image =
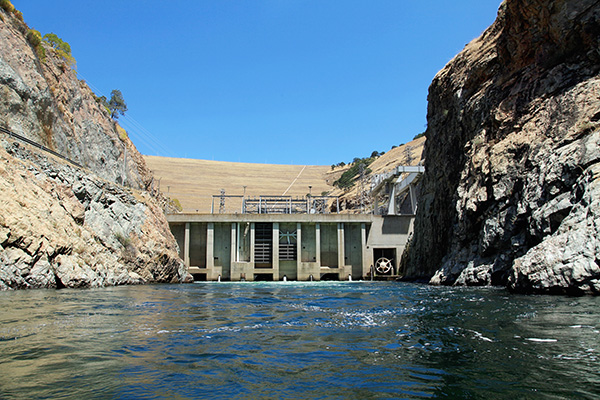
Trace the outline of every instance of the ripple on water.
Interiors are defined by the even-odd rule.
[[[594,298],[581,299],[511,296],[498,289],[446,288],[390,283],[355,282],[351,283],[285,283],[162,285],[85,290],[43,291],[29,293],[0,293],[0,365],[0,397],[77,398],[373,398],[521,398],[525,397],[590,398],[600,392],[598,369],[600,302]]]

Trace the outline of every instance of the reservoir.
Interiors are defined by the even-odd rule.
[[[0,399],[58,398],[121,399],[281,399],[310,398],[333,399],[417,398],[527,399],[600,398],[600,297],[561,297],[512,295],[501,289],[436,287],[390,282],[205,282],[186,285],[151,285],[82,290],[41,290],[0,292]]]

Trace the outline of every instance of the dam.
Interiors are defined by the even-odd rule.
[[[339,202],[336,197],[320,196],[261,196],[257,197],[214,195],[210,213],[181,212],[167,215],[170,228],[178,243],[180,255],[195,281],[273,281],[292,280],[303,281],[336,280],[395,279],[401,276],[400,259],[412,232],[416,206],[415,178],[423,171],[423,167],[404,167],[373,179],[371,194],[387,193],[387,207],[377,206],[373,213],[339,213]]]
[[[249,281],[260,280],[275,281],[284,279],[305,281],[327,279],[334,280],[365,279],[377,276],[393,277],[398,275],[399,258],[403,251],[409,234],[412,230],[413,216],[386,216],[350,214],[174,214],[168,216],[170,227],[178,242],[181,256],[195,280],[216,281],[220,279],[236,281],[245,280]]]

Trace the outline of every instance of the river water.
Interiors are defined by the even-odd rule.
[[[147,399],[282,399],[309,398],[332,399],[411,398],[532,399],[600,398],[600,298],[580,298],[512,295],[500,289],[431,287],[410,284],[367,282],[337,283],[200,283],[188,285],[152,285],[83,290],[41,290],[0,292],[0,398]]]

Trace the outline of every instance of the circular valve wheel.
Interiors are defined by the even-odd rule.
[[[375,266],[377,272],[381,274],[385,274],[389,273],[392,269],[392,261],[384,257],[377,259]]]

